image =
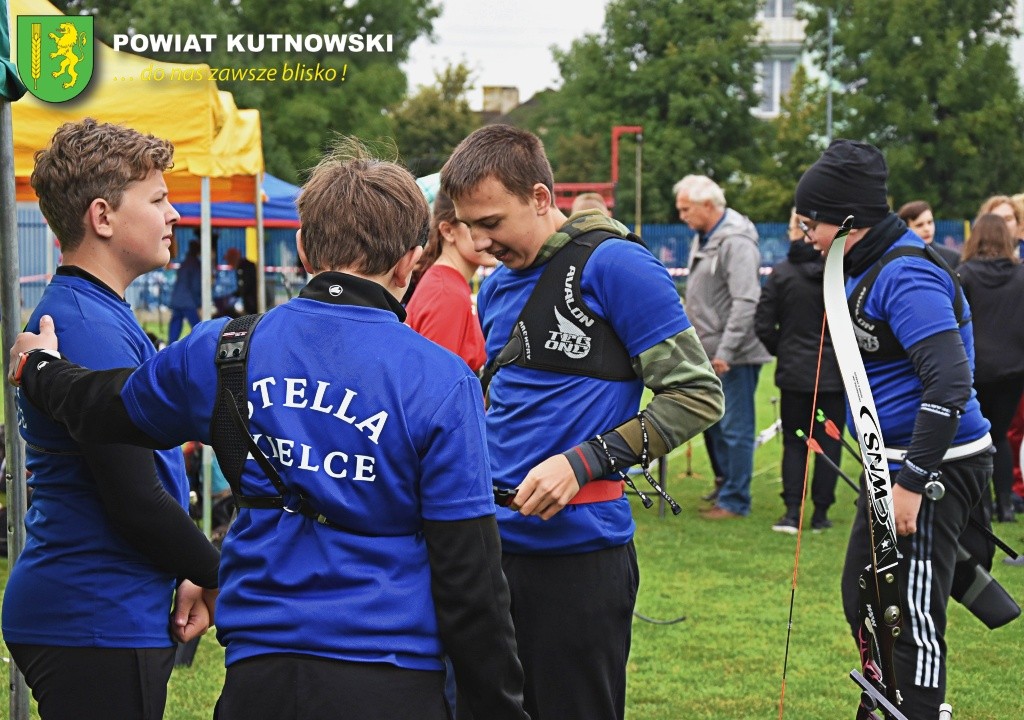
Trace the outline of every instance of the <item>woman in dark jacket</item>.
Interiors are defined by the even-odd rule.
[[[991,434],[997,451],[994,460],[993,477],[996,505],[996,519],[1002,522],[1015,521],[1011,497],[1013,461],[1006,434],[1024,387],[1024,268],[1017,257],[1013,239],[1007,225],[999,215],[987,213],[979,216],[964,246],[963,262],[958,268],[962,286],[972,312],[975,349],[975,386],[983,414],[992,424]]]
[[[791,215],[789,234],[791,245],[786,259],[775,265],[763,289],[755,315],[755,332],[767,349],[777,357],[775,381],[781,395],[780,408],[783,437],[782,477],[783,485],[782,497],[786,505],[786,513],[773,525],[773,530],[793,534],[797,533],[808,449],[805,442],[795,434],[798,429],[817,440],[828,457],[839,464],[841,449],[839,441],[828,437],[812,416],[816,378],[818,383],[817,407],[836,423],[841,432],[845,422],[845,403],[841,378],[829,334],[825,333],[820,375],[818,371],[819,345],[822,337],[824,310],[822,290],[824,259],[819,251],[804,241],[803,234]],[[835,500],[836,472],[825,462],[816,460],[811,492],[814,508],[811,527],[817,532],[832,527],[826,513]]]

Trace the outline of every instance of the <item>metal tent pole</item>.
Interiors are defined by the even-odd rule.
[[[15,389],[6,382],[9,361],[8,352],[21,328],[21,301],[17,230],[16,194],[14,166],[12,113],[9,102],[0,101],[0,168],[6,169],[0,173],[0,291],[6,315],[0,319],[3,333],[2,353],[4,376],[4,420],[6,431],[7,528],[9,564],[12,568],[25,545],[25,516],[27,508],[27,497],[24,444],[19,433]],[[12,661],[9,665],[9,707],[11,720],[29,720],[29,692],[23,675]]]

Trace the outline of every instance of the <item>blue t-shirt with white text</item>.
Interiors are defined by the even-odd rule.
[[[887,323],[902,346],[908,348],[931,336],[951,330],[959,332],[973,374],[974,364],[974,344],[971,323],[958,327],[953,305],[954,285],[948,273],[937,265],[923,258],[907,256],[892,260],[883,267],[868,293],[864,306],[864,315]],[[909,447],[912,438],[914,423],[921,406],[923,386],[910,358],[893,361],[871,361],[865,358],[865,371],[875,399],[884,441],[887,447]],[[960,420],[953,446],[979,439],[989,430],[990,424],[982,414],[973,388]],[[924,247],[923,241],[909,230],[890,249],[909,246]],[[849,296],[866,272],[846,280],[846,291]],[[963,298],[964,319],[970,318],[970,308]],[[853,427],[853,420],[848,411],[848,426]]]
[[[482,399],[478,380],[457,356],[425,339],[400,322],[394,312],[380,308],[330,303],[301,297],[268,311],[252,334],[248,370],[249,431],[291,492],[300,492],[341,530],[280,509],[240,509],[223,543],[216,627],[229,664],[261,654],[292,652],[345,661],[389,663],[410,669],[440,670],[442,663],[422,521],[458,521],[493,514],[494,506],[484,435]],[[224,320],[201,323],[186,339],[173,344],[131,377],[121,394],[132,420],[145,432],[168,443],[194,438],[207,442],[217,380],[213,357]],[[254,460],[249,459],[240,478],[243,496],[272,496],[278,493]]]

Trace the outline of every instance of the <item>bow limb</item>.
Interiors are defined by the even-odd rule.
[[[864,469],[871,548],[871,564],[862,571],[860,579],[863,622],[859,632],[864,674],[868,680],[894,708],[900,701],[893,661],[893,649],[901,628],[902,615],[900,599],[898,565],[900,558],[896,543],[892,487],[878,415],[859,349],[847,301],[843,263],[846,241],[853,220],[852,216],[846,219],[833,241],[826,259],[823,288],[826,317],[851,412]],[[865,690],[858,718],[868,718],[879,705],[870,692]],[[898,711],[894,714],[883,706],[883,710],[889,718],[903,717]]]

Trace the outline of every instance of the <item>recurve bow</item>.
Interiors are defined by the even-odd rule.
[[[875,710],[881,710],[888,720],[907,720],[898,708],[901,702],[893,661],[893,648],[901,630],[902,613],[900,599],[898,567],[901,558],[897,548],[891,481],[877,412],[858,345],[847,301],[843,263],[846,240],[852,227],[853,217],[849,216],[840,227],[827,254],[823,285],[826,317],[852,415],[865,475],[864,492],[868,493],[867,508],[871,547],[871,563],[863,569],[859,577],[861,617],[858,640],[862,664],[861,671],[851,671],[850,675],[861,688],[861,702],[857,714],[857,720],[880,720]]]

